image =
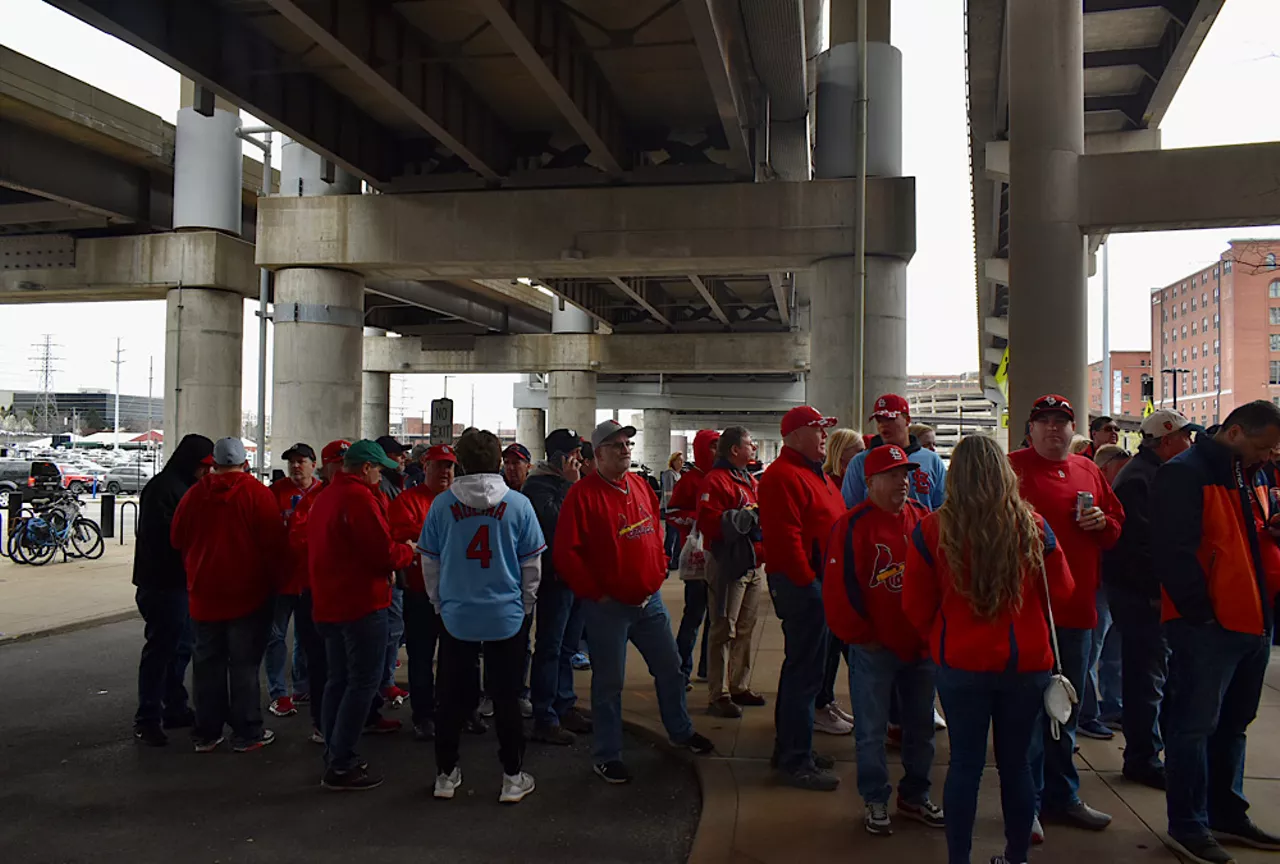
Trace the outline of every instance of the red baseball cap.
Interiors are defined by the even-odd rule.
[[[887,419],[895,419],[900,415],[910,418],[909,404],[906,399],[896,394],[886,394],[879,397],[874,404],[873,412],[869,418],[873,420],[882,418]]]
[[[919,466],[915,463],[911,462],[903,449],[898,445],[882,445],[871,450],[864,459],[864,476],[869,477],[882,472],[899,468],[904,468],[909,471],[917,470]]]
[[[322,466],[331,464],[341,462],[351,445],[350,441],[343,439],[338,439],[324,446],[321,453],[321,462]]]
[[[1055,412],[1065,414],[1073,423],[1075,419],[1073,405],[1064,397],[1057,394],[1048,394],[1037,399],[1033,405],[1029,418],[1032,422],[1042,415]]]
[[[810,406],[799,406],[789,410],[784,416],[781,423],[781,433],[784,437],[801,428],[809,427],[830,428],[836,426],[838,422],[837,418],[824,416],[814,408]]]
[[[212,453],[201,460],[199,464],[212,467],[214,464]]]
[[[454,449],[451,445],[443,444],[430,447],[425,454],[427,461],[442,461],[457,464],[457,459]]]

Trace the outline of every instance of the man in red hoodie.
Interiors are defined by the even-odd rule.
[[[1053,605],[1062,670],[1080,694],[1088,681],[1088,656],[1097,619],[1096,598],[1099,583],[1102,552],[1114,546],[1120,537],[1124,516],[1122,505],[1092,460],[1069,452],[1076,425],[1072,403],[1057,394],[1048,394],[1035,401],[1029,420],[1030,447],[1011,453],[1009,459],[1019,479],[1020,493],[1048,523],[1064,553],[1075,584],[1070,602]],[[1073,713],[1057,741],[1043,727],[1033,739],[1031,755],[1033,778],[1037,781],[1040,813],[1046,817],[1091,830],[1104,830],[1112,817],[1088,806],[1078,797],[1079,779],[1073,758],[1078,712]],[[1043,832],[1038,820],[1033,826],[1033,842],[1042,842]],[[1082,492],[1092,497],[1091,506],[1077,507]]]
[[[815,758],[812,747],[815,701],[823,682],[829,633],[825,623],[821,582],[826,545],[833,525],[846,509],[839,489],[823,471],[828,427],[836,426],[837,418],[825,417],[808,405],[788,410],[780,425],[785,447],[760,479],[760,518],[769,588],[778,617],[782,620],[785,654],[780,675],[775,712],[776,732],[774,762],[784,783],[813,791],[835,791],[839,779],[828,771],[834,763],[824,758]]]
[[[271,492],[247,472],[248,464],[243,443],[237,438],[224,438],[214,444],[213,471],[183,495],[171,525],[171,545],[182,554],[187,577],[190,611],[196,633],[192,667],[195,702],[195,751],[212,752],[223,740],[224,725],[231,725],[233,750],[246,753],[272,743],[274,734],[262,726],[259,674],[271,620],[276,568],[286,545],[284,525]]]
[[[910,499],[911,473],[919,468],[900,446],[889,444],[871,449],[862,465],[869,497],[835,522],[827,554],[823,592],[826,618],[832,632],[849,647],[849,664],[858,686],[851,688],[856,721],[857,783],[865,804],[864,827],[873,835],[892,834],[888,805],[891,791],[885,745],[891,696],[896,686],[901,702],[902,758],[905,775],[898,788],[898,813],[932,827],[945,827],[943,810],[929,800],[930,776],[934,755],[934,667],[923,639],[904,614],[902,600],[904,573],[912,532],[930,510]]]
[[[564,501],[555,532],[553,559],[557,574],[583,602],[587,638],[593,665],[591,701],[594,726],[594,771],[608,783],[628,783],[632,776],[621,759],[622,735],[621,701],[628,641],[635,643],[653,675],[661,719],[671,742],[700,754],[712,752],[713,744],[694,730],[686,705],[685,682],[670,624],[659,590],[667,574],[657,497],[646,482],[630,472],[632,438],[637,431],[609,419],[596,427],[591,437],[598,470],[573,484]]]
[[[380,785],[383,778],[372,773],[355,748],[382,678],[388,635],[388,613],[395,570],[407,567],[413,561],[413,545],[392,539],[386,516],[386,499],[376,491],[384,467],[396,471],[399,465],[374,441],[362,440],[352,444],[343,457],[342,470],[313,506],[308,523],[308,552],[314,620],[325,641],[329,672],[323,699],[322,730],[326,748],[322,787],[339,790],[364,790]]]
[[[681,550],[694,526],[697,507],[702,495],[705,478],[714,465],[720,434],[717,430],[701,430],[696,433],[693,445],[694,463],[681,477],[673,489],[667,507],[667,521],[674,525],[679,533],[677,548]],[[697,678],[707,678],[707,658],[710,623],[708,612],[708,590],[706,581],[691,580],[684,583],[684,606],[677,634],[677,643],[681,661],[681,668],[687,684],[694,670],[692,657],[699,630],[705,624],[697,668]]]

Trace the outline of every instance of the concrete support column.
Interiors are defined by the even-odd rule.
[[[1010,291],[1009,326],[1010,360],[1010,436],[1019,436],[1034,399],[1045,393],[1059,393],[1069,399],[1083,418],[1088,396],[1087,345],[1086,240],[1079,227],[1078,166],[1084,150],[1083,87],[1083,11],[1078,0],[1044,0],[1039,3],[1009,3],[1010,161]]]
[[[644,409],[643,414],[643,445],[640,461],[642,465],[646,465],[656,474],[666,469],[666,463],[672,452],[671,445],[671,412],[663,409]]]
[[[548,377],[548,400],[547,423],[551,429],[568,428],[588,439],[595,426],[597,373],[578,371],[551,371]]]
[[[547,412],[538,408],[519,408],[517,412],[516,435],[517,441],[528,448],[535,462],[545,459],[545,441],[547,433]]]
[[[309,444],[317,450],[333,439],[359,437],[362,419],[363,311],[364,282],[360,275],[336,270],[297,268],[277,272],[275,286],[275,337],[272,446],[274,464],[281,464],[283,450],[296,441]]]
[[[202,434],[214,440],[225,437],[239,437],[241,432],[241,410],[243,298],[235,293],[203,288],[177,288],[167,293],[165,353],[164,429],[166,451],[170,454],[184,435],[190,433]]]
[[[361,420],[360,434],[362,438],[373,439],[389,433],[390,413],[390,373],[380,372],[362,372]],[[364,327],[363,336],[386,336],[386,331],[378,328]]]

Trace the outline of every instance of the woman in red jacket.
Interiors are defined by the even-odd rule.
[[[937,668],[937,687],[950,727],[951,758],[943,794],[950,864],[968,864],[989,727],[994,724],[994,749],[1000,777],[1006,840],[1005,855],[992,857],[991,864],[1021,864],[1027,860],[1036,807],[1029,757],[1030,738],[1040,722],[1043,694],[1054,661],[1046,618],[1045,582],[1056,606],[1069,600],[1075,585],[1050,528],[1019,495],[1017,478],[996,442],[977,435],[964,438],[952,453],[944,505],[918,525],[907,557],[902,608],[915,628],[928,639]]]

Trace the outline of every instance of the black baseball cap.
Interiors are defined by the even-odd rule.
[[[385,453],[390,456],[396,456],[404,453],[406,449],[403,445],[391,436],[381,436],[376,439],[376,443],[381,446]]]
[[[293,445],[285,451],[282,458],[286,461],[299,457],[310,458],[314,463],[318,461],[314,450],[311,446],[300,442]]]
[[[551,432],[545,440],[545,450],[548,458],[558,454],[567,455],[581,448],[583,443],[581,438],[577,432],[570,429],[561,428]]]

